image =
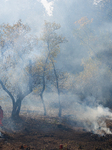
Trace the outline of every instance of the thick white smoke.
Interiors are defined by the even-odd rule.
[[[103,0],[94,0],[94,3],[92,4],[96,5],[102,1]]]
[[[53,15],[53,6],[54,2],[53,1],[49,2],[46,0],[41,0],[41,2],[43,5],[48,15],[51,16]]]
[[[107,126],[105,121],[107,120],[105,119],[109,119],[112,120],[112,114],[108,108],[104,108],[102,105],[96,106],[97,107],[91,106],[91,107],[84,104],[78,104],[77,108],[76,109],[76,117],[77,121],[82,122],[82,125],[83,123],[85,129],[88,131],[93,132],[93,133],[102,135],[107,134],[112,134],[112,133],[108,127]]]

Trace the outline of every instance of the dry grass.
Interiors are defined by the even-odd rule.
[[[3,131],[4,137],[5,138],[0,140],[0,149],[5,150],[17,150],[21,149],[32,150],[59,150],[60,144],[64,145],[63,146],[63,150],[111,150],[112,148],[112,135],[99,136],[95,134],[90,133],[83,130],[83,128],[77,127],[73,129],[71,125],[69,124],[69,120],[62,118],[61,120],[57,117],[53,117],[35,116],[35,115],[31,117],[21,116],[20,120],[13,121],[9,118],[5,117],[3,122],[4,126]],[[107,120],[107,124],[111,129],[112,127],[112,121]]]

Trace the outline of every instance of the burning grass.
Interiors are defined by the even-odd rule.
[[[3,133],[4,138],[0,140],[0,149],[5,150],[17,150],[21,149],[32,150],[58,150],[62,148],[65,150],[108,150],[112,149],[112,135],[110,134],[103,136],[97,135],[99,134],[94,134],[90,132],[86,132],[81,126],[78,126],[76,122],[70,122],[69,118],[62,118],[61,120],[57,117],[46,117],[42,116],[30,117],[20,116],[22,117],[18,120],[13,121],[11,118],[4,118],[3,122],[4,126],[2,133]],[[108,127],[112,130],[112,121],[108,120],[106,122]]]

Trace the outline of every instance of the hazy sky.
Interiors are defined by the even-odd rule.
[[[67,38],[68,42],[67,44],[63,44],[63,47],[62,47],[60,52],[62,57],[60,59],[65,68],[65,66],[70,69],[74,66],[74,70],[78,69],[81,62],[82,58],[87,56],[88,50],[85,48],[81,49],[80,44],[75,41],[74,34],[74,30],[75,26],[74,22],[80,19],[85,16],[89,19],[93,18],[94,20],[94,26],[96,22],[95,19],[96,17],[99,21],[98,14],[96,11],[95,5],[92,4],[100,2],[97,0],[68,0],[18,0],[1,0],[0,3],[0,24],[4,23],[8,23],[12,24],[16,23],[19,19],[21,19],[23,23],[27,23],[31,28],[33,33],[37,34],[38,37],[41,33],[41,30],[45,20],[58,23],[61,25],[61,30],[60,28],[59,34],[61,34]],[[96,30],[98,29],[97,27]]]
[[[23,23],[27,23],[31,28],[33,33],[37,33],[38,37],[39,36],[41,32],[42,26],[44,24],[44,20],[50,21],[51,22],[55,21],[55,22],[60,24],[61,26],[60,33],[62,33],[68,40],[68,44],[66,45],[66,49],[70,49],[65,51],[64,48],[61,51],[66,59],[67,59],[65,63],[69,63],[69,58],[68,60],[69,57],[71,61],[71,54],[72,52],[72,57],[74,57],[73,62],[72,64],[76,64],[80,62],[79,59],[83,57],[85,57],[87,51],[85,48],[84,53],[78,46],[77,48],[77,43],[74,42],[74,37],[73,33],[75,26],[74,22],[78,20],[82,17],[87,16],[89,19],[97,17],[97,13],[95,12],[95,8],[92,6],[93,2],[97,2],[98,4],[98,0],[72,0],[24,0],[0,0],[0,24],[3,23],[8,23],[12,24],[16,23],[19,19],[21,19]],[[80,52],[79,50],[75,49],[80,49]]]

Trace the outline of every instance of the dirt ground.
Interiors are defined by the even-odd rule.
[[[82,128],[77,126],[73,129],[68,120],[64,118],[61,119],[61,124],[59,118],[53,117],[47,117],[39,116],[36,118],[21,116],[21,118],[15,121],[12,121],[11,118],[6,118],[2,121],[4,125],[2,133],[4,138],[0,138],[0,149],[3,150],[18,150],[22,149],[27,150],[59,150],[62,146],[64,150],[112,150],[112,135],[109,135],[101,136],[88,132],[87,132]],[[108,121],[107,123],[108,127],[112,128],[112,121]]]

